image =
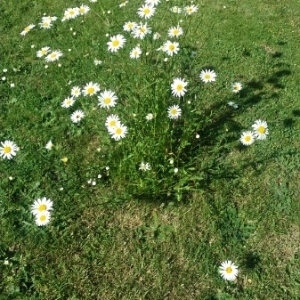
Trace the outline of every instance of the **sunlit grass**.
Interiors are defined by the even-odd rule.
[[[140,1],[103,1],[93,2],[55,1],[7,3],[0,21],[1,40],[0,163],[0,197],[1,230],[0,261],[4,263],[0,273],[0,299],[260,299],[297,299],[299,239],[298,196],[299,133],[298,85],[299,73],[298,34],[295,1],[285,4],[276,1],[240,3],[229,1],[191,3],[187,1],[160,1],[155,8],[146,6]],[[227,259],[239,268],[232,281],[223,280],[219,268]],[[46,199],[52,202],[50,210],[36,204]],[[137,27],[131,33],[128,21],[135,22]]]

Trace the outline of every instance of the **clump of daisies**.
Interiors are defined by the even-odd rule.
[[[240,140],[242,144],[248,146],[254,143],[255,140],[262,140],[266,139],[267,135],[269,134],[267,122],[259,119],[257,120],[256,120],[252,126],[252,131],[247,131],[242,133]]]
[[[238,267],[232,262],[228,260],[229,261],[226,261],[222,262],[220,267],[219,268],[219,272],[221,275],[223,279],[230,281],[234,281],[236,278],[238,274]]]
[[[3,142],[1,142],[0,151],[0,157],[10,160],[11,159],[15,156],[16,156],[17,152],[18,150],[19,152],[19,148],[13,141],[7,140]]]
[[[35,221],[38,226],[42,226],[46,225],[50,222],[51,216],[50,210],[51,211],[52,210],[53,202],[45,197],[43,197],[35,200],[31,207],[31,211],[35,218]]]

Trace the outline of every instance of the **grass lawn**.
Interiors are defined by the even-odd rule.
[[[214,1],[161,0],[154,6],[144,7],[145,3],[139,0],[57,1],[23,1],[0,4],[0,236],[0,300],[160,299],[201,300],[300,299],[300,220],[299,216],[300,112],[299,104],[300,82],[299,0],[281,1],[277,0],[251,1],[222,0]],[[224,280],[220,273],[221,263],[229,260],[239,268],[235,280]],[[259,120],[263,121],[264,132],[253,126]],[[200,78],[204,71],[211,71],[211,76]],[[250,140],[240,140],[245,131]],[[129,22],[133,22],[135,29],[130,29]],[[45,201],[38,206],[37,199]]]

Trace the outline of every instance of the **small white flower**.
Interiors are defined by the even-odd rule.
[[[230,281],[231,281],[235,280],[238,274],[238,268],[233,262],[229,261],[224,261],[219,268],[219,272],[223,278],[224,279]]]
[[[252,127],[253,128],[255,137],[259,140],[263,140],[266,139],[266,138],[269,133],[267,123],[266,121],[258,120],[256,120]]]
[[[140,56],[142,52],[141,48],[139,47],[141,46],[137,46],[131,50],[130,54],[130,58],[134,59],[138,59]]]
[[[248,146],[254,143],[255,139],[255,137],[252,131],[245,131],[247,132],[243,132],[241,137],[240,140],[243,145]]]
[[[7,140],[3,142],[1,142],[0,151],[0,157],[5,158],[10,160],[11,159],[16,155],[17,151],[19,151],[19,148],[14,142]]]
[[[154,116],[152,115],[154,114],[150,113],[146,115],[146,120],[148,121],[152,120]]]
[[[172,94],[175,96],[179,97],[184,96],[187,90],[186,87],[189,84],[183,79],[179,78],[175,78],[173,81],[172,85],[171,83]]]
[[[208,82],[212,82],[216,81],[216,73],[212,70],[208,70],[204,69],[206,70],[202,70],[200,74],[200,78],[203,82],[208,83]]]
[[[53,147],[54,146],[51,140],[49,140],[46,145],[45,148],[50,151]]]
[[[180,107],[177,105],[172,105],[174,106],[170,106],[168,109],[168,115],[170,119],[178,119],[182,112]]]
[[[148,163],[141,162],[139,168],[139,170],[146,171],[151,170],[150,164]]]
[[[85,116],[84,112],[81,110],[76,110],[76,111],[72,113],[71,117],[71,121],[74,123],[77,123],[81,121]]]
[[[235,93],[237,93],[242,90],[242,84],[238,82],[236,82],[232,84],[232,91]]]

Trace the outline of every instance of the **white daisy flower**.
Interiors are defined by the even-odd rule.
[[[146,4],[144,5],[140,8],[138,9],[138,13],[139,17],[143,18],[148,19],[154,15],[155,11],[155,7],[151,4],[150,5]]]
[[[146,35],[151,33],[151,29],[152,28],[148,27],[147,23],[143,24],[141,23],[135,27],[132,32],[134,38],[144,39],[144,38]]]
[[[117,141],[126,136],[128,130],[127,127],[119,123],[120,124],[117,124],[113,130],[113,131],[110,132],[112,138],[116,140]]]
[[[51,53],[46,56],[45,60],[48,62],[58,61],[57,60],[64,54],[59,50],[54,50],[56,51],[52,51]]]
[[[168,41],[164,43],[162,50],[168,54],[169,56],[173,56],[173,54],[177,54],[179,50],[179,43],[175,42]]]
[[[79,8],[77,7],[73,8],[69,8],[65,10],[63,19],[66,20],[72,19],[76,18],[79,14]]]
[[[139,166],[139,170],[146,171],[151,170],[150,164],[148,163],[141,162]]]
[[[141,48],[139,47],[141,46],[137,46],[131,50],[130,53],[130,58],[134,59],[138,59],[140,56],[142,52]]]
[[[23,36],[24,36],[32,29],[37,25],[31,24],[29,25],[25,28],[24,29],[20,34]]]
[[[116,52],[121,48],[123,47],[126,41],[126,40],[123,35],[117,34],[119,35],[113,36],[111,37],[109,42],[107,43],[108,47],[108,50],[112,52]]]
[[[49,140],[46,145],[45,148],[46,149],[50,151],[53,147],[54,146],[51,140]]]
[[[74,123],[77,123],[81,121],[85,116],[84,112],[81,110],[76,110],[76,111],[72,113],[71,117],[71,121]]]
[[[14,142],[7,140],[3,142],[1,142],[0,151],[0,157],[8,159],[12,159],[16,154],[19,149],[17,145]]]
[[[194,5],[189,5],[191,6],[188,6],[184,8],[186,14],[189,15],[190,15],[198,11],[198,7]]]
[[[80,15],[85,15],[90,9],[90,7],[86,5],[83,5],[83,4],[79,7],[78,11]]]
[[[200,74],[200,78],[203,82],[208,83],[208,82],[212,82],[216,81],[216,74],[213,70],[209,70],[205,69],[206,70],[202,70]]]
[[[174,37],[178,37],[183,34],[183,31],[182,27],[180,27],[179,25],[175,27],[171,27],[168,31],[168,36],[172,38]]]
[[[81,90],[78,86],[74,86],[71,90],[71,96],[75,98],[79,97],[81,94]]]
[[[38,226],[42,226],[46,225],[50,222],[51,216],[50,212],[48,211],[43,211],[35,215],[35,221]]]
[[[68,108],[74,105],[75,101],[76,100],[72,97],[67,97],[66,100],[65,98],[61,104],[62,107],[64,108]]]
[[[238,82],[236,82],[232,84],[232,91],[235,93],[237,93],[242,90],[242,84]]]
[[[85,85],[82,91],[83,95],[86,96],[92,96],[96,94],[96,93],[100,91],[100,85],[97,83],[89,82],[89,83]]]
[[[184,96],[187,90],[186,87],[189,84],[183,79],[179,78],[175,78],[173,81],[172,85],[171,83],[172,94],[175,96],[179,97]]]
[[[258,120],[256,120],[254,124],[252,126],[254,133],[255,137],[259,140],[263,140],[266,139],[266,138],[269,133],[267,123],[266,121]]]
[[[127,22],[123,25],[123,30],[129,32],[133,31],[135,27],[136,29],[137,25],[137,24],[138,23],[129,21]]]
[[[109,132],[113,132],[114,128],[120,124],[120,120],[118,116],[116,115],[111,115],[106,118],[106,120],[105,125],[107,129]]]
[[[41,48],[41,49],[37,51],[36,56],[40,58],[41,57],[45,56],[50,51],[50,47],[45,47]]]
[[[223,278],[224,279],[230,281],[231,281],[235,280],[238,274],[238,268],[233,262],[229,261],[224,261],[219,268],[219,272]]]
[[[180,107],[177,105],[172,105],[174,106],[170,106],[168,109],[168,115],[170,119],[178,119],[181,115],[182,111]]]
[[[50,29],[51,28],[53,24],[52,23],[50,18],[50,20],[48,19],[44,19],[40,24],[39,22],[40,28],[46,29]]]
[[[114,107],[116,104],[116,100],[118,99],[114,92],[113,92],[109,90],[105,90],[104,92],[100,93],[100,95],[98,97],[99,102],[98,105],[102,108],[107,108]]]
[[[31,207],[31,212],[35,215],[36,215],[42,212],[52,210],[53,202],[45,197],[43,197],[35,200]]]
[[[254,143],[255,139],[254,133],[251,131],[245,131],[247,132],[243,132],[241,137],[240,140],[243,145],[248,146]]]

